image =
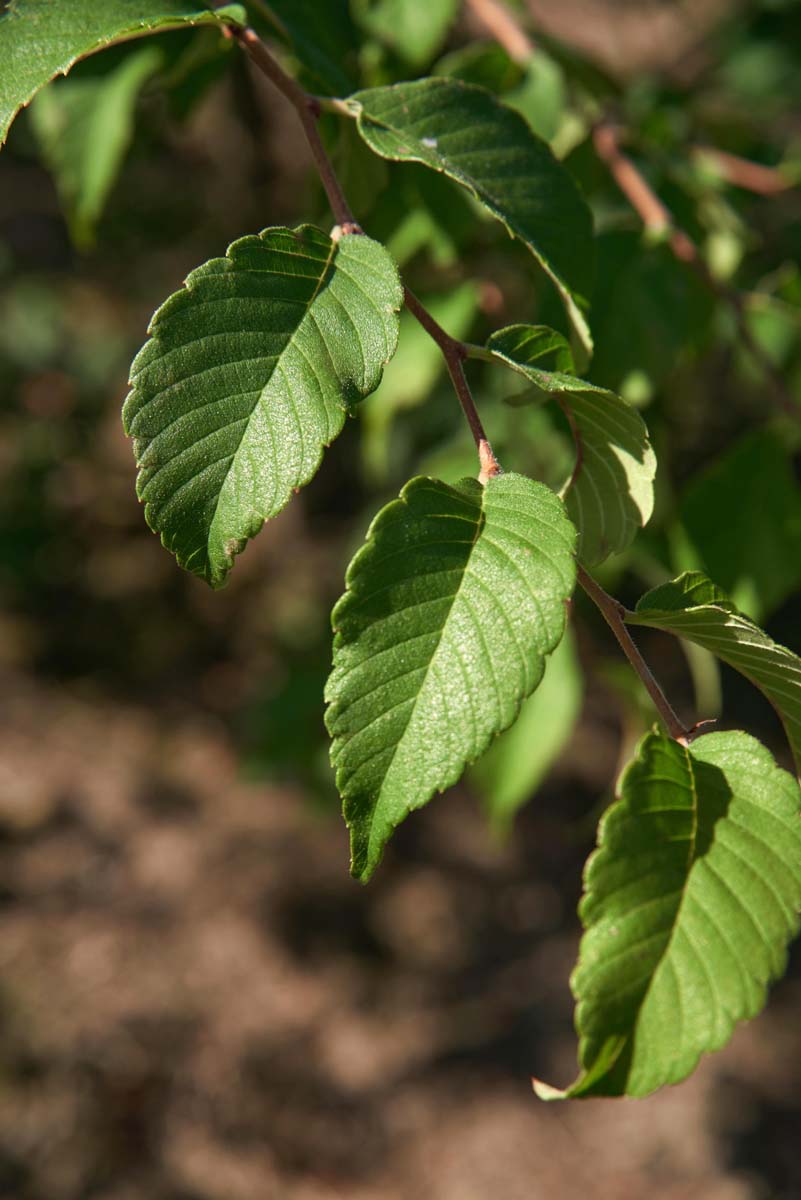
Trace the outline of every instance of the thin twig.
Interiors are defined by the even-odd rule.
[[[689,744],[692,731],[687,729],[681,722],[639,651],[624,622],[625,609],[622,605],[602,589],[580,564],[578,570],[578,582],[600,610],[633,668],[643,683],[672,738],[684,746]]]
[[[707,160],[719,176],[732,185],[757,194],[767,196],[776,195],[789,189],[794,186],[794,182],[778,168],[772,168],[708,145],[693,145],[692,150],[694,156],[702,161]]]
[[[404,287],[404,297],[407,308],[431,337],[440,347],[456,392],[475,441],[481,465],[481,481],[500,473],[500,468],[489,443],[464,373],[463,362],[467,355],[467,345],[448,334],[408,287]]]
[[[281,92],[295,109],[301,121],[338,227],[334,235],[363,232],[354,217],[320,137],[317,122],[320,112],[320,103],[307,93],[283,69],[253,29],[231,27],[230,33],[249,55],[254,63]],[[476,443],[480,464],[479,479],[483,482],[501,470],[488,441],[464,373],[463,361],[467,354],[466,346],[446,332],[410,290],[404,286],[404,296],[407,307],[440,348],[460,403]]]
[[[535,50],[535,44],[532,39],[505,5],[498,0],[466,0],[466,6],[477,20],[506,51],[510,58],[521,65],[528,62]]]

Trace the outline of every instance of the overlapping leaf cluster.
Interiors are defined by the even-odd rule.
[[[561,745],[580,697],[573,645],[562,638],[577,573],[625,550],[652,515],[656,460],[642,416],[615,391],[577,376],[590,371],[594,242],[592,213],[572,175],[525,119],[526,89],[509,105],[475,79],[496,79],[498,64],[487,58],[445,63],[436,77],[357,90],[356,30],[365,29],[411,68],[428,62],[457,12],[451,0],[432,2],[421,21],[407,0],[322,8],[319,4],[257,4],[257,17],[292,48],[304,72],[351,117],[364,148],[386,162],[410,163],[506,229],[553,285],[570,328],[570,342],[550,328],[519,323],[493,332],[484,346],[463,346],[464,356],[513,371],[527,382],[519,403],[555,401],[573,438],[573,466],[558,492],[514,470],[462,481],[416,477],[378,514],[348,570],[345,593],[333,611],[333,668],[326,693],[332,758],[351,836],[353,874],[365,881],[375,869],[395,826],[489,752],[473,770],[504,824]],[[134,443],[146,519],[180,564],[216,587],[224,584],[238,553],[317,471],[325,450],[378,385],[396,350],[404,290],[389,250],[363,233],[304,226],[251,233],[189,274],[184,285],[157,310],[133,366],[123,422]],[[780,973],[801,905],[801,835],[798,785],[753,738],[735,731],[676,742],[654,732],[645,737],[600,828],[598,848],[588,863],[581,912],[585,932],[574,977],[580,1050],[580,1077],[565,1093],[538,1083],[542,1096],[641,1094],[682,1078],[763,1004],[767,984]],[[182,25],[241,25],[249,15],[237,4],[215,9],[168,0],[103,4],[12,0],[0,17],[0,141],[14,116],[52,77],[111,42]],[[147,53],[67,96],[42,93],[32,111],[45,153],[65,197],[78,240],[88,241],[129,134],[136,94],[159,60]],[[782,717],[797,763],[801,761],[801,660],[775,642],[702,575],[693,572],[655,589],[625,619],[682,636],[741,672],[760,687]],[[115,126],[105,142],[95,124],[105,116]],[[472,291],[463,315],[467,326],[476,306]],[[525,83],[534,95],[542,82],[533,71]],[[522,776],[512,768],[525,756],[531,760]],[[82,138],[88,119],[97,137]]]

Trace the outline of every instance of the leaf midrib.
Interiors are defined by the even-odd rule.
[[[373,818],[380,805],[386,780],[397,754],[403,743],[413,716],[418,706],[420,694],[426,685],[444,636],[453,607],[464,585],[470,561],[485,524],[486,518],[484,506],[485,491],[482,491],[480,508],[477,515],[475,533],[469,543],[471,548],[466,557],[464,565],[461,570],[459,583],[453,593],[439,633],[424,668],[425,672],[415,695],[405,702],[411,701],[410,710],[400,735],[392,748],[373,807]],[[372,851],[372,839],[375,821],[371,821],[368,860]],[[446,597],[439,597],[440,603]]]

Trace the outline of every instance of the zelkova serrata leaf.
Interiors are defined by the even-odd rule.
[[[512,473],[491,478],[484,487],[470,479],[454,487],[433,479],[417,477],[377,517],[347,573],[347,591],[334,610],[334,665],[327,689],[327,726],[333,739],[332,758],[351,836],[352,874],[366,881],[375,869],[392,830],[406,815],[458,780],[465,766],[480,755],[494,736],[513,722],[523,701],[541,681],[546,657],[558,644],[565,627],[565,606],[575,583],[575,532],[557,496],[542,484]]]
[[[58,74],[65,74],[78,59],[116,42],[163,30],[201,24],[245,24],[246,12],[242,4],[228,4],[216,8],[211,4],[186,0],[11,0],[6,9],[0,13],[0,147],[5,140],[10,125],[20,108],[27,104],[38,90]]]
[[[746,677],[761,690],[774,707],[784,727],[797,768],[801,771],[801,659],[790,650],[775,642],[755,623],[737,611],[724,592],[698,572],[687,572],[676,579],[651,590],[640,599],[634,613],[627,613],[626,622],[662,629],[705,648]]]
[[[594,256],[592,214],[572,178],[544,141],[535,135],[522,116],[482,88],[453,79],[438,77],[358,91],[348,101],[356,116],[361,135],[376,153],[390,160],[420,162],[461,184],[504,224],[512,236],[522,241],[549,275],[560,294],[576,336],[582,365],[588,358],[593,344],[584,314],[592,285]]]
[[[563,492],[567,510],[579,531],[578,557],[589,566],[600,563],[611,553],[617,553],[628,547],[639,529],[647,523],[653,510],[656,459],[641,415],[616,393],[582,380],[562,370],[546,371],[536,364],[547,353],[559,352],[557,336],[545,327],[514,325],[491,334],[486,347],[496,357],[530,380],[539,391],[555,398],[568,416],[576,445],[576,466]]]
[[[737,1022],[753,1017],[764,1005],[768,983],[784,971],[787,944],[798,930],[801,905],[801,792],[795,779],[776,765],[767,749],[744,732],[706,734],[686,747],[658,733],[647,734],[620,782],[620,798],[601,819],[597,849],[588,861],[580,913],[585,929],[573,978],[581,1074],[564,1092],[534,1083],[543,1099],[623,1094],[641,1096],[687,1077],[704,1053],[718,1049],[729,1039]]]
[[[184,567],[220,587],[240,550],[317,470],[325,447],[341,432],[348,410],[376,388],[396,346],[402,292],[397,270],[382,246],[363,236],[349,235],[335,241],[310,225],[296,229],[272,228],[232,243],[225,257],[211,260],[190,274],[185,285],[156,312],[150,326],[151,337],[131,365],[131,390],[123,411],[126,432],[133,437],[139,469],[137,488],[148,522]]]

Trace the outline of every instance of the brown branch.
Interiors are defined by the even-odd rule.
[[[516,18],[500,0],[466,0],[466,7],[478,21],[504,49],[512,60],[522,65],[528,62],[535,50],[535,44]]]
[[[500,474],[501,469],[495,457],[484,429],[464,373],[463,362],[467,355],[467,345],[448,334],[408,287],[404,287],[404,297],[407,308],[441,349],[452,381],[478,450],[481,467],[480,480],[485,483],[487,478]]]
[[[316,102],[283,69],[252,28],[230,27],[230,33],[248,54],[253,62],[293,106],[301,122],[336,223],[344,230],[356,232],[358,228],[333,167],[321,140],[317,124],[319,112]]]
[[[740,342],[768,381],[777,406],[796,420],[801,420],[801,411],[780,373],[755,338],[748,324],[743,297],[738,291],[727,286],[714,276],[693,240],[675,224],[671,214],[633,162],[621,149],[618,130],[612,122],[603,119],[594,126],[592,134],[594,148],[600,159],[604,162],[618,187],[649,230],[666,234],[669,247],[676,258],[690,266],[706,287],[716,298],[729,305],[733,313]]]
[[[711,146],[696,145],[692,147],[693,155],[700,159],[709,161],[716,172],[727,182],[737,187],[765,196],[776,195],[793,187],[793,181],[783,174],[781,169],[768,167]]]
[[[578,570],[578,581],[602,613],[627,658],[648,692],[671,737],[684,746],[688,745],[693,731],[684,727],[639,651],[624,622],[625,610],[621,604],[606,593],[580,564]]]
[[[320,137],[317,122],[320,112],[320,103],[301,88],[293,78],[286,73],[253,29],[231,27],[227,34],[236,39],[254,63],[286,98],[299,116],[338,227],[334,232],[335,238],[344,233],[363,233],[354,217]],[[467,354],[465,345],[448,334],[409,289],[404,286],[404,299],[408,308],[440,348],[457,395],[477,446],[480,464],[479,478],[482,482],[501,471],[485,433],[464,373],[463,361]]]

